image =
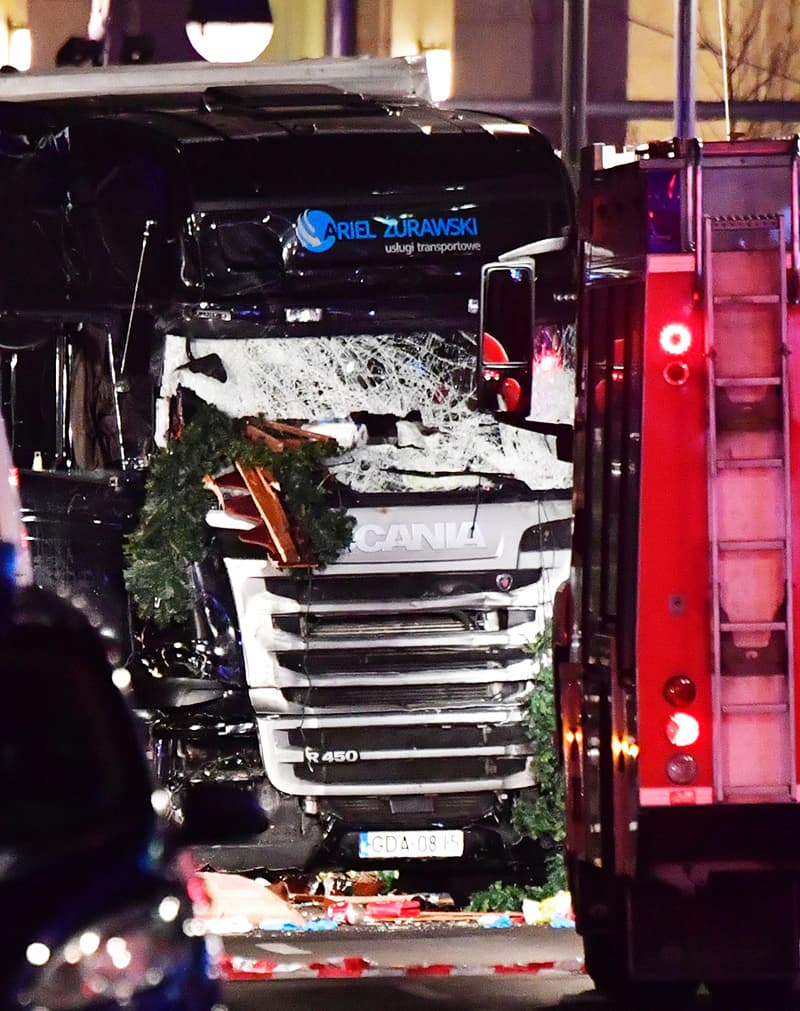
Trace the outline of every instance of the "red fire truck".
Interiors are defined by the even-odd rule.
[[[797,974],[800,909],[800,776],[795,655],[800,632],[794,586],[800,570],[800,259],[798,139],[707,143],[675,141],[624,154],[600,145],[584,150],[580,176],[578,328],[575,348],[546,346],[547,326],[534,304],[536,278],[547,271],[547,252],[532,259],[518,250],[483,270],[483,330],[512,352],[506,364],[487,354],[479,366],[478,403],[509,422],[551,433],[574,460],[574,525],[571,579],[557,594],[554,621],[556,694],[565,770],[568,874],[588,971],[600,989],[620,993],[651,985],[662,997],[704,983],[713,992],[739,994],[769,985],[788,992]],[[554,394],[571,382],[574,367],[574,423]],[[507,403],[501,392],[516,382],[526,392]]]

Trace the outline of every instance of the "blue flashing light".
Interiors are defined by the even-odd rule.
[[[3,589],[11,588],[15,585],[16,579],[16,546],[7,542],[0,542],[0,581],[2,581]]]
[[[680,252],[682,247],[682,178],[679,171],[674,169],[655,169],[647,171],[647,191],[646,202],[647,224],[646,230],[648,251],[654,253]]]

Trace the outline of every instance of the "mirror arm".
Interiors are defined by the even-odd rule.
[[[502,253],[498,257],[498,262],[506,262],[523,259],[535,260],[536,257],[552,252],[564,251],[570,245],[570,237],[566,235],[552,237],[535,241]]]

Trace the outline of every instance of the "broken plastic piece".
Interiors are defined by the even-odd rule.
[[[309,920],[305,928],[310,931],[326,931],[338,929],[338,924],[335,920],[325,917],[321,917],[315,919]]]
[[[509,913],[487,915],[482,917],[478,921],[481,926],[487,928],[509,928],[514,925]]]
[[[366,916],[373,920],[385,920],[414,917],[420,914],[420,902],[415,899],[399,899],[367,903],[365,910]]]

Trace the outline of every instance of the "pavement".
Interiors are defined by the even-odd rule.
[[[229,981],[256,980],[319,979],[412,976],[540,975],[552,977],[583,976],[581,941],[572,930],[522,925],[498,929],[479,926],[404,923],[346,927],[324,932],[260,931],[223,939],[224,951],[220,962],[223,978]]]
[[[211,937],[218,948],[220,973],[227,982],[250,980],[325,979],[399,976],[522,975],[575,976],[583,973],[581,944],[575,935],[569,896],[566,892],[538,904],[525,900],[523,912],[483,913],[457,910],[448,895],[375,894],[378,882],[356,877],[344,883],[358,888],[370,885],[370,895],[292,893],[286,881],[273,883],[236,874],[198,871],[190,883],[196,908],[192,929]]]

